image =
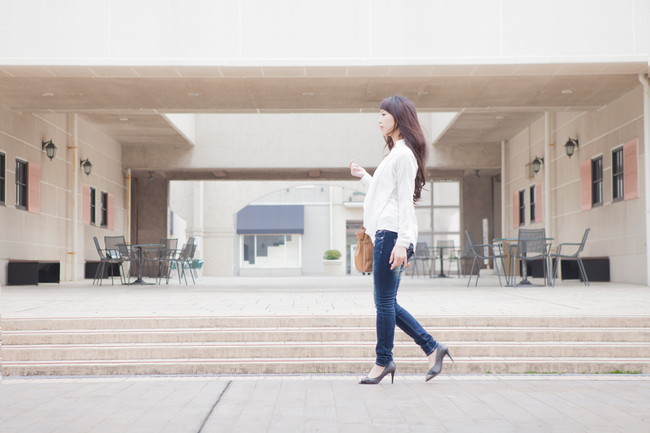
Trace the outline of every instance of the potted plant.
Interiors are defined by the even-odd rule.
[[[342,254],[339,250],[332,249],[324,251],[323,259],[325,271],[325,275],[344,275],[345,271],[344,262],[341,258]]]
[[[341,257],[341,252],[338,250],[333,249],[331,250],[326,250],[323,257],[326,260],[339,260]]]

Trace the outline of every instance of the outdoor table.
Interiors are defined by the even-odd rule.
[[[445,278],[448,276],[444,272],[444,253],[445,249],[454,249],[455,247],[451,245],[444,246],[433,246],[429,248],[432,254],[433,266],[430,267],[430,279],[435,277],[440,278]],[[440,271],[438,275],[434,276],[432,275],[432,271],[435,271],[436,251],[439,251],[440,265]]]
[[[138,277],[132,282],[128,285],[137,285],[135,284],[144,285],[152,285],[156,283],[148,283],[143,280],[142,271],[144,260],[143,250],[148,248],[155,249],[159,248],[163,245],[159,244],[124,244],[125,246],[133,248],[138,252]]]
[[[527,266],[525,264],[522,268],[522,278],[520,282],[514,284],[514,277],[512,286],[534,286],[534,284],[528,280]],[[518,243],[520,239],[518,238],[493,238],[493,243],[497,244],[501,250],[501,246],[505,242],[513,242]],[[550,242],[554,240],[554,238],[548,238],[544,238],[546,242]],[[524,258],[526,253],[523,253]],[[513,271],[513,275],[515,270],[510,270]],[[525,241],[525,239],[521,241]]]

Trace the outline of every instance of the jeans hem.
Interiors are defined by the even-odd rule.
[[[425,352],[427,357],[428,356],[431,355],[436,350],[439,345],[439,344],[437,341],[436,343],[431,351],[427,353]]]

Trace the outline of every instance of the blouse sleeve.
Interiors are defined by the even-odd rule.
[[[407,248],[412,244],[415,245],[416,240],[412,239],[413,225],[412,215],[414,206],[413,197],[415,186],[415,179],[417,172],[417,164],[412,155],[404,154],[399,157],[395,164],[396,189],[398,205],[398,237],[395,245]]]
[[[367,173],[365,173],[363,177],[360,180],[362,184],[366,189],[370,187],[371,184],[373,179],[371,175]]]

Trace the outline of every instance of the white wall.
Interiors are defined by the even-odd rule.
[[[412,0],[405,2],[390,0],[331,0],[326,2],[311,0],[249,0],[227,1],[201,0],[61,0],[57,1],[27,0],[0,0],[0,64],[94,65],[219,65],[240,66],[273,65],[476,64],[569,62],[636,59],[648,56],[649,0],[548,0],[544,2],[529,0]]]

